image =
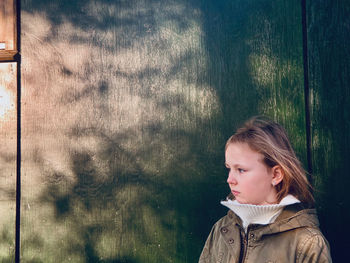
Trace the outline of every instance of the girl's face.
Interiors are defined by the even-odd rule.
[[[231,143],[227,148],[225,155],[225,164],[229,171],[228,177],[227,181],[232,193],[237,201],[242,204],[267,205],[265,204],[277,203],[277,192],[273,185],[275,178],[274,174],[276,167],[268,168],[263,162],[263,155],[251,149],[247,143]]]

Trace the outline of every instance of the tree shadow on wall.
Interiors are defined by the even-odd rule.
[[[86,262],[144,262],[145,257],[158,262],[166,262],[171,258],[180,258],[188,255],[194,246],[191,242],[198,242],[198,236],[204,233],[200,226],[208,224],[200,218],[207,218],[207,212],[204,206],[213,203],[212,197],[218,189],[206,187],[214,180],[212,173],[218,170],[211,162],[209,156],[199,155],[199,151],[193,151],[199,144],[196,134],[188,134],[178,131],[179,135],[174,135],[174,131],[163,132],[162,137],[171,136],[167,143],[167,147],[174,148],[174,157],[157,173],[149,173],[145,167],[145,163],[150,166],[148,159],[163,158],[158,154],[162,147],[151,147],[147,146],[137,151],[129,151],[119,144],[131,136],[118,134],[110,137],[95,129],[84,130],[79,132],[79,136],[93,136],[102,141],[103,146],[94,152],[79,151],[71,154],[71,168],[74,174],[74,183],[69,182],[71,178],[52,170],[46,176],[48,186],[42,194],[42,203],[54,204],[56,223],[65,223],[69,225],[65,243],[70,247],[62,247],[61,253],[68,255],[82,255]],[[104,256],[115,249],[125,253],[118,256]],[[178,140],[184,144],[180,156],[175,150],[180,148]],[[104,236],[109,236],[108,241],[103,242]],[[187,251],[185,255],[179,254],[181,250]],[[142,253],[155,253],[156,257]],[[77,136],[75,131],[71,135],[73,139]],[[198,255],[190,260],[195,260]],[[164,143],[164,139],[158,143]]]
[[[42,242],[33,251],[43,251],[43,258],[50,253],[52,260],[65,261],[69,258],[78,262],[196,262],[212,224],[224,214],[225,209],[220,207],[219,200],[225,197],[227,191],[223,152],[225,140],[231,134],[238,123],[259,112],[259,95],[269,100],[274,96],[267,87],[263,94],[258,92],[257,83],[253,80],[250,59],[253,47],[248,43],[254,36],[252,17],[256,15],[268,20],[269,6],[248,4],[238,0],[234,6],[228,1],[77,1],[26,1],[23,8],[28,13],[44,12],[52,28],[39,45],[53,45],[60,40],[60,34],[66,34],[67,20],[74,28],[73,33],[66,38],[68,48],[89,46],[92,57],[85,60],[81,67],[67,67],[63,51],[54,62],[42,57],[38,59],[44,66],[43,70],[53,87],[51,93],[37,95],[51,97],[58,113],[63,111],[65,122],[60,123],[56,116],[50,116],[58,130],[42,129],[43,137],[58,133],[68,144],[62,149],[70,158],[59,167],[45,163],[45,151],[39,150],[35,162],[44,176],[44,190],[40,189],[39,209],[53,208],[54,214],[48,225],[56,231],[53,238],[47,233],[40,237]]]

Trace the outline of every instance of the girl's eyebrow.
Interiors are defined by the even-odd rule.
[[[241,167],[244,165],[238,164],[234,164],[233,167],[236,168]],[[226,163],[225,161],[225,166],[227,167],[231,167]]]

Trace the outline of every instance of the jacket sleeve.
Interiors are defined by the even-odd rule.
[[[305,240],[301,245],[301,246],[298,252],[298,258],[297,262],[302,263],[331,263],[332,261],[329,246],[327,240],[320,234],[316,234],[318,235],[313,235]]]

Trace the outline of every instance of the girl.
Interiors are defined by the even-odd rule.
[[[222,200],[222,204],[230,209],[227,215],[220,219],[213,227],[199,259],[199,263],[232,263],[245,262],[249,263],[268,262],[331,262],[329,247],[328,243],[320,231],[312,194],[304,171],[292,148],[285,131],[279,124],[266,119],[256,117],[248,121],[227,141],[225,149],[225,164],[228,170],[228,182],[231,192],[226,202]]]

